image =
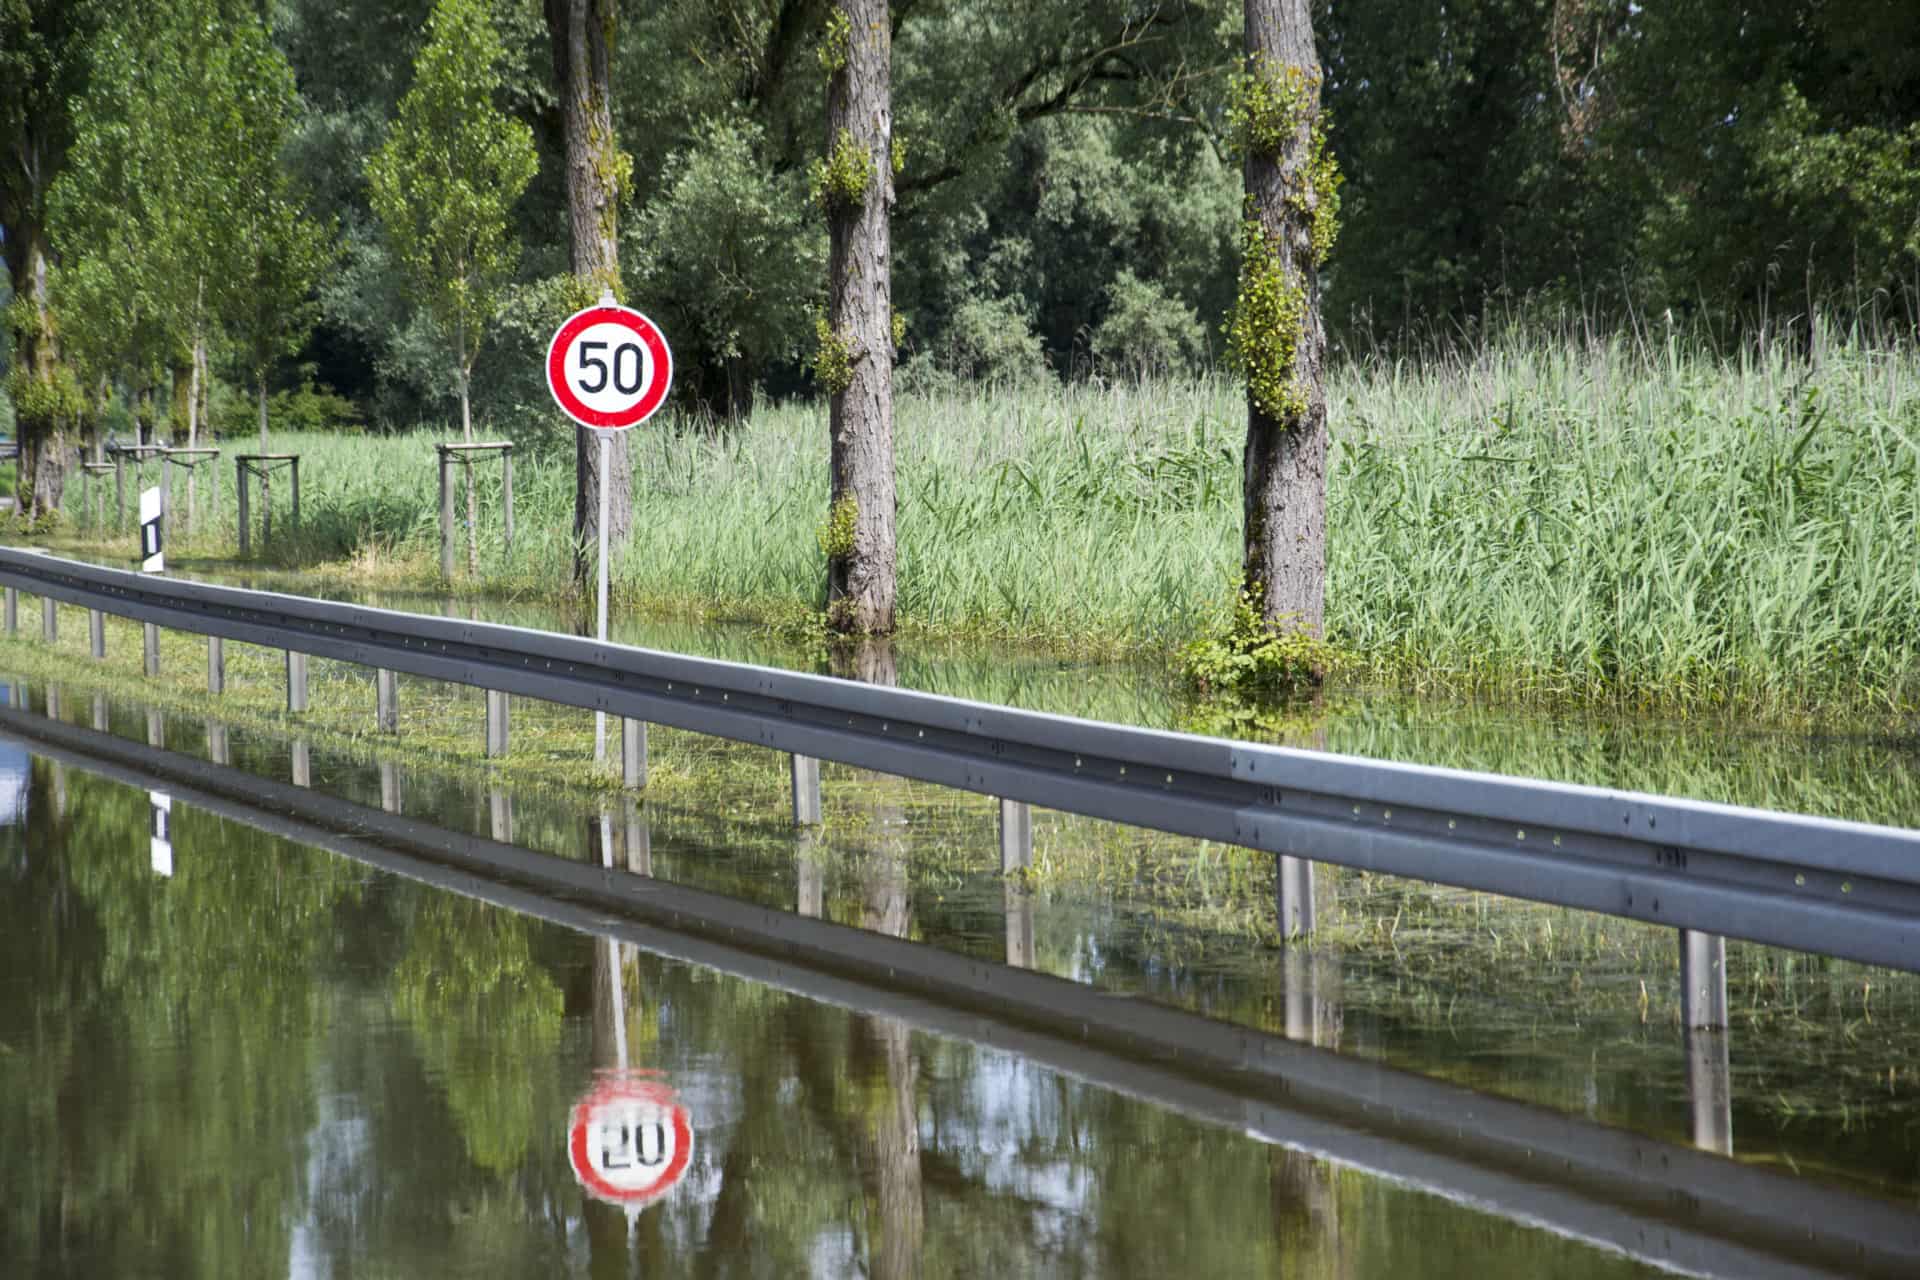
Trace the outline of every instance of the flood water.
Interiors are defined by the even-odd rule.
[[[1646,1161],[1706,1147],[1712,1171],[1765,1174],[1764,1196],[1865,1214],[1883,1252],[1855,1259],[1830,1244],[1741,1256],[1737,1236],[1688,1237],[1690,1193],[1654,1182],[1639,1234],[1608,1230],[1571,1192],[1433,1170],[1456,1154],[1430,1134],[1335,1142],[1261,1095],[1239,1112],[1112,1080],[1073,1058],[1023,1052],[976,1021],[923,1016],[814,982],[699,962],[621,926],[618,914],[423,882],[180,800],[156,821],[153,784],[99,770],[0,724],[0,915],[0,1274],[51,1275],[1388,1275],[1913,1274],[1920,1249],[1920,978],[1733,943],[1722,1104],[1703,1124],[1696,1044],[1679,1026],[1672,933],[1389,880],[1328,873],[1322,883],[1339,926],[1308,948],[1251,939],[1217,903],[1271,895],[1271,876],[1205,852],[1169,878],[1166,838],[1036,811],[1036,859],[1098,856],[1101,876],[1023,889],[999,876],[986,800],[828,766],[829,825],[798,832],[786,821],[779,763],[752,749],[657,732],[656,748],[704,763],[662,796],[612,798],[294,744],[283,731],[216,730],[216,722],[94,696],[78,667],[53,690],[7,682],[9,704],[118,735],[365,805],[373,841],[382,811],[895,937],[1300,1041],[1367,1091],[1399,1089],[1400,1071],[1568,1118],[1596,1151],[1621,1134]],[[1304,745],[1920,825],[1920,769],[1901,735],[1794,735],[1566,718],[1358,697],[1318,708]],[[899,684],[1108,719],[1178,726],[1184,710],[1153,673],[901,652]],[[730,658],[808,666],[806,654],[739,629],[629,626],[616,639]],[[541,611],[489,606],[481,617],[550,627]]]

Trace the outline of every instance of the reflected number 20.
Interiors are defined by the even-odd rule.
[[[636,394],[642,387],[642,352],[638,343],[624,342],[614,349],[611,364],[594,353],[606,350],[609,344],[602,341],[584,341],[579,344],[579,361],[583,371],[591,370],[598,373],[598,381],[588,382],[583,375],[579,381],[580,390],[590,394],[606,390],[610,380],[615,390],[625,395]],[[631,380],[626,375],[630,366]]]

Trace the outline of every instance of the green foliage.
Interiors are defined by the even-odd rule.
[[[85,399],[71,369],[64,365],[54,366],[49,377],[36,376],[27,367],[18,365],[8,374],[6,388],[16,421],[30,431],[45,431],[75,424],[85,411]]]
[[[502,48],[484,0],[438,0],[429,27],[429,38],[416,63],[414,83],[400,103],[399,116],[384,146],[367,163],[370,199],[405,274],[412,298],[431,315],[462,375],[469,371],[501,304],[502,292],[520,254],[507,217],[539,165],[530,129],[499,111],[493,100],[502,85]]]
[[[857,500],[850,494],[846,494],[830,505],[827,517],[816,531],[816,540],[824,556],[830,561],[845,559],[853,551],[858,515]]]
[[[1239,294],[1224,329],[1229,364],[1245,381],[1252,403],[1268,416],[1284,423],[1298,418],[1307,411],[1307,391],[1295,368],[1306,314],[1306,288],[1286,271],[1279,248],[1254,217],[1244,220]]]
[[[1108,291],[1106,314],[1091,335],[1091,351],[1097,367],[1109,375],[1139,380],[1193,374],[1203,366],[1207,354],[1205,328],[1190,308],[1155,282],[1143,280],[1123,270]]]
[[[814,162],[809,172],[809,186],[811,199],[826,213],[861,207],[865,202],[873,177],[873,160],[869,151],[855,141],[849,129],[841,128],[827,156]]]
[[[738,361],[756,369],[801,356],[826,262],[825,232],[807,213],[798,174],[776,172],[766,159],[763,131],[750,121],[721,120],[703,127],[695,145],[670,157],[654,186],[654,197],[628,225],[622,259],[628,266],[635,296],[663,300],[676,345],[724,361]]]
[[[1263,616],[1261,583],[1240,585],[1231,604],[1178,652],[1178,667],[1185,680],[1202,694],[1290,694],[1318,686],[1335,667],[1338,654],[1323,640],[1303,628],[1287,625],[1286,621],[1268,622]]]
[[[295,387],[272,393],[268,399],[268,418],[277,430],[292,432],[329,433],[358,430],[363,426],[361,411],[350,401],[308,377]],[[241,435],[256,425],[257,405],[250,396],[237,395],[216,401],[212,418],[212,427],[218,435]]]
[[[964,301],[949,319],[942,334],[901,371],[905,384],[923,389],[952,388],[968,381],[1017,386],[1028,385],[1045,376],[1047,367],[1041,341],[1032,329],[1030,320],[1016,301],[975,298]]]
[[[830,9],[825,20],[817,55],[822,70],[831,78],[846,67],[850,51],[850,22],[845,11],[837,6]]]
[[[1238,155],[1277,157],[1296,139],[1303,125],[1316,118],[1321,76],[1294,64],[1276,66],[1264,56],[1255,56],[1229,81],[1226,114],[1228,145]]]
[[[828,396],[838,396],[851,387],[853,379],[853,365],[857,355],[845,337],[833,330],[823,310],[815,315],[816,346],[810,363],[816,379]]]

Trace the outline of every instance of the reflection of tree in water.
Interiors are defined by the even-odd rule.
[[[157,880],[147,857],[149,802],[145,793],[68,770],[66,816],[55,820],[50,767],[35,761],[30,825],[6,857],[16,875],[0,902],[4,971],[35,975],[34,983],[0,983],[0,1026],[26,1029],[27,1039],[0,1053],[0,1200],[8,1262],[30,1275],[54,1266],[80,1274],[273,1274],[287,1266],[287,1220],[301,1193],[298,1164],[288,1158],[312,1122],[311,1068],[328,1007],[314,982],[335,905],[355,897],[356,877],[336,861],[196,812],[175,809],[175,875]]]
[[[470,1158],[482,1168],[502,1173],[519,1165],[544,1116],[537,1113],[550,1090],[539,1086],[552,1078],[550,1063],[558,1048],[564,1014],[561,989],[532,956],[527,919],[446,892],[412,896],[399,924],[406,938],[406,953],[390,976],[390,1001],[396,1016],[410,1027],[429,1075],[441,1083]]]

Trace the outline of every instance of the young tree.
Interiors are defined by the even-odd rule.
[[[1246,59],[1230,108],[1235,145],[1242,155],[1245,203],[1238,296],[1227,328],[1231,359],[1247,381],[1248,423],[1245,451],[1243,583],[1267,624],[1319,635],[1323,624],[1326,532],[1325,495],[1327,439],[1324,376],[1325,332],[1321,321],[1318,270],[1331,247],[1336,228],[1339,178],[1327,149],[1320,104],[1321,79],[1307,0],[1244,0]]]
[[[530,130],[495,107],[503,50],[484,0],[437,0],[429,25],[429,38],[416,63],[414,82],[401,101],[399,115],[386,143],[368,162],[370,198],[404,272],[408,295],[427,313],[450,354],[458,391],[464,440],[474,441],[469,400],[472,368],[519,256],[519,243],[509,235],[508,214],[532,178],[539,164]],[[469,564],[476,562],[474,495],[468,488]]]
[[[828,560],[828,623],[833,630],[884,635],[894,628],[896,573],[892,371],[895,349],[891,296],[889,219],[894,203],[894,156],[891,116],[891,31],[887,0],[838,0],[829,18],[822,58],[829,71],[827,103],[827,155],[814,167],[813,190],[828,216],[830,243],[827,315],[821,320],[815,371],[830,395],[830,503],[823,541]]]
[[[230,55],[231,115],[221,123],[238,171],[233,186],[234,260],[219,302],[256,389],[261,453],[267,452],[267,382],[276,361],[300,350],[318,314],[311,292],[336,251],[329,229],[308,215],[280,158],[294,127],[298,103],[292,70],[261,22],[244,18],[235,34]]]
[[[610,67],[615,31],[613,0],[545,0],[545,13],[553,51],[566,154],[566,184],[572,273],[581,283],[584,300],[620,290],[617,213],[622,191],[631,175],[631,159],[620,152],[614,135],[611,104]],[[598,541],[599,486],[597,445],[589,428],[576,427],[575,581],[584,583],[593,572],[593,551]],[[632,512],[631,465],[626,431],[610,439],[607,473],[610,553],[630,538]]]

